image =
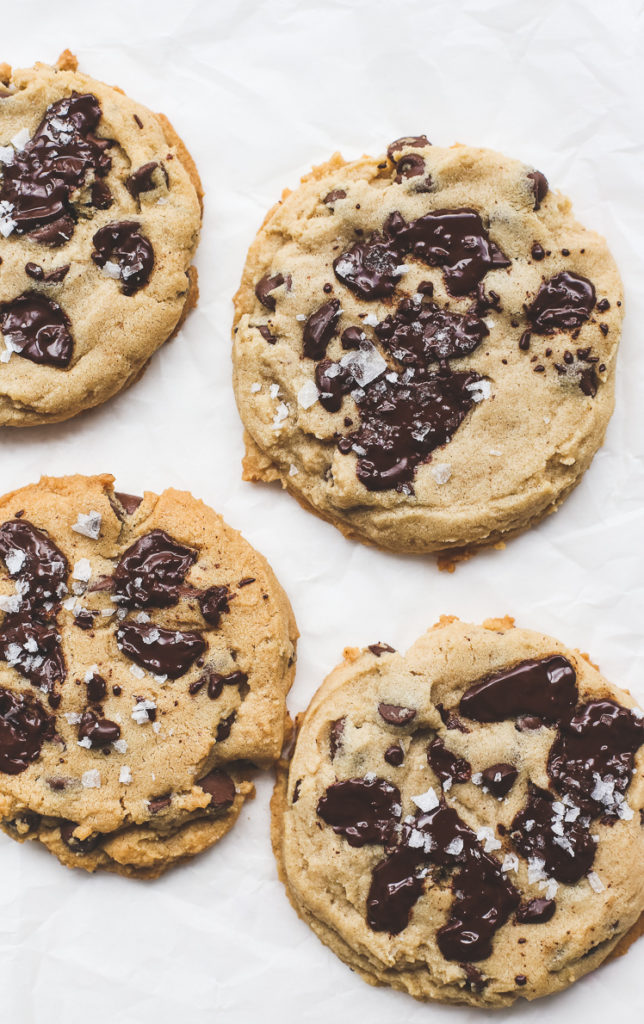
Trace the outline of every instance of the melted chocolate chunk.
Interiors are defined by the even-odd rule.
[[[541,898],[533,898],[526,903],[519,906],[515,915],[517,922],[531,924],[545,923],[553,918],[556,910],[556,904],[554,900]]]
[[[503,875],[498,862],[483,851],[474,834],[453,809],[442,804],[431,812],[417,816],[414,820],[403,825],[398,847],[374,869],[367,904],[367,922],[372,929],[397,934],[407,926],[412,908],[423,891],[423,883],[416,872],[425,863],[456,869],[452,882],[453,901],[448,922],[437,930],[437,942],[445,959],[468,962],[484,959],[491,955],[493,934],[502,926],[519,903],[519,894]]]
[[[236,711],[233,711],[230,715],[220,721],[217,727],[216,734],[216,741],[221,742],[225,740],[229,737],[232,727],[236,718]]]
[[[394,213],[388,220],[384,230],[401,255],[411,254],[432,266],[440,266],[443,271],[446,286],[451,295],[460,296],[473,292],[487,272],[493,269],[510,266],[510,262],[495,243],[491,241],[478,213],[471,208],[433,211],[407,224],[400,214]]]
[[[471,313],[463,314],[440,308],[431,302],[421,304],[410,299],[404,299],[399,304],[395,313],[390,315],[375,328],[375,333],[387,351],[403,365],[423,369],[429,363],[467,355],[476,349],[489,332],[483,320]]]
[[[76,216],[71,200],[72,194],[83,184],[90,173],[99,178],[104,177],[111,167],[111,160],[106,151],[112,144],[112,140],[97,137],[94,133],[101,116],[101,109],[95,95],[74,93],[49,106],[34,135],[21,150],[16,150],[12,162],[3,166],[3,181],[0,190],[0,202],[11,204],[10,218],[15,224],[14,231],[20,235],[27,233],[38,243],[56,246],[65,243],[73,234]]]
[[[86,711],[82,715],[78,731],[79,739],[89,739],[91,743],[92,747],[105,747],[120,738],[121,732],[120,726],[116,723],[105,718],[99,718],[95,712],[91,711]]]
[[[575,884],[591,869],[595,855],[596,845],[588,830],[588,820],[575,815],[574,809],[571,815],[564,804],[557,802],[549,792],[533,788],[526,805],[514,818],[511,825],[511,839],[518,852],[527,859],[538,858],[543,862],[543,870],[547,876],[568,884]]]
[[[368,843],[380,844],[392,841],[395,834],[395,823],[401,819],[401,800],[399,790],[382,778],[365,779],[353,778],[330,785],[318,802],[317,813],[326,823],[332,826],[335,833],[344,837],[352,847],[361,847]]]
[[[179,587],[184,583],[186,574],[198,556],[196,552],[176,541],[163,530],[156,529],[141,537],[128,548],[121,557],[113,575],[115,596],[120,598],[122,604],[133,608],[166,607],[176,604],[179,599]]]
[[[406,179],[422,175],[425,170],[425,160],[418,154],[413,154],[407,153],[396,162],[396,171],[395,182],[399,184]]]
[[[428,763],[440,780],[441,784],[464,783],[471,779],[471,767],[469,762],[464,758],[457,756],[446,747],[441,739],[436,737],[429,746],[427,752]]]
[[[393,936],[402,932],[408,925],[412,909],[424,891],[423,879],[416,874],[421,859],[417,852],[402,846],[380,863],[373,870],[371,883],[367,900],[367,923],[372,930],[387,932]]]
[[[206,650],[206,644],[200,633],[193,631],[170,630],[159,627],[151,623],[125,622],[117,630],[117,640],[123,653],[137,664],[155,674],[165,675],[174,680],[183,675]]]
[[[424,134],[417,136],[408,136],[397,139],[388,146],[387,151],[387,155],[390,161],[394,163],[396,162],[395,154],[402,151],[405,148],[424,148],[432,145]]]
[[[555,721],[573,709],[577,698],[576,673],[569,661],[560,654],[548,658],[523,661],[511,668],[500,671],[468,689],[460,700],[459,711],[462,716],[481,722],[495,722],[525,714],[536,716],[548,721]]]
[[[531,181],[534,198],[534,210],[538,211],[542,202],[548,193],[549,189],[549,184],[544,174],[538,170],[528,173],[527,177]]]
[[[595,304],[595,288],[591,281],[578,275],[565,271],[556,275],[542,284],[527,313],[533,331],[540,334],[547,334],[559,330],[574,330],[582,326],[588,319]]]
[[[344,350],[358,350],[361,346],[361,342],[367,339],[363,329],[352,325],[343,331],[341,337],[341,343]]]
[[[368,650],[372,653],[377,657],[381,656],[385,653],[396,653],[395,649],[386,643],[379,642],[375,644],[368,645]]]
[[[90,191],[91,201],[91,205],[96,208],[102,210],[109,209],[112,205],[114,200],[110,189],[106,182],[101,180],[96,180],[92,185]]]
[[[50,706],[57,706],[60,699],[56,691],[56,685],[64,681],[66,674],[65,663],[56,628],[20,615],[11,616],[7,615],[0,628],[0,658],[5,661],[33,685],[48,692]]]
[[[267,325],[258,325],[257,329],[258,329],[261,335],[267,343],[272,344],[276,344],[277,338],[271,331]]]
[[[68,317],[58,304],[41,293],[29,291],[0,306],[0,327],[5,338],[10,340],[13,351],[21,357],[36,363],[61,368],[67,367],[71,361],[74,343],[70,330],[70,323]]]
[[[109,224],[99,229],[93,237],[94,249],[91,254],[93,260],[99,268],[104,268],[107,263],[116,264],[120,269],[121,290],[126,296],[131,296],[147,284],[154,265],[154,251],[149,239],[140,232],[140,224],[135,221],[122,221]]]
[[[94,671],[86,683],[88,702],[96,704],[100,703],[105,698],[107,691],[107,686],[103,677]]]
[[[46,273],[40,265],[28,261],[25,265],[25,273],[33,279],[45,283],[60,283],[66,276],[70,268],[69,263]]]
[[[81,609],[75,613],[74,620],[74,625],[85,631],[92,629],[94,622],[94,618],[98,615],[97,611]]]
[[[335,274],[339,281],[356,293],[361,299],[370,300],[389,297],[393,292],[398,280],[397,268],[400,264],[400,258],[395,246],[381,235],[376,233],[367,241],[357,242],[348,250],[335,259],[333,265]]]
[[[303,328],[303,355],[307,358],[318,360],[324,359],[328,345],[335,332],[340,315],[340,302],[335,298],[325,303],[309,316]]]
[[[604,298],[597,302],[597,310],[601,312],[606,312],[610,307],[610,303],[608,299]]]
[[[90,853],[97,847],[100,842],[102,837],[100,833],[95,833],[82,840],[74,836],[74,832],[78,828],[78,824],[72,821],[63,821],[60,825],[60,836],[62,840],[68,848],[79,855]]]
[[[205,591],[200,595],[198,600],[200,609],[203,617],[211,626],[216,627],[219,625],[222,614],[229,612],[229,601],[231,596],[227,586],[212,586]]]
[[[503,798],[510,792],[518,776],[518,770],[513,766],[507,763],[497,763],[485,769],[482,773],[483,782],[490,792],[497,798]]]
[[[566,795],[587,814],[613,821],[624,813],[624,796],[632,778],[635,754],[644,741],[644,719],[636,719],[629,710],[609,700],[597,700],[583,705],[560,723],[558,735],[550,750],[547,767],[548,773],[556,790]]]
[[[477,286],[474,300],[472,304],[468,309],[468,313],[478,317],[481,317],[491,310],[501,313],[500,297],[497,292],[491,289],[487,294],[482,280]],[[486,327],[486,334],[488,333]]]
[[[409,724],[415,717],[417,713],[415,709],[400,706],[381,702],[378,706],[378,711],[383,720],[392,725],[397,726],[401,726]]]
[[[153,816],[172,804],[171,803],[171,794],[165,794],[148,800],[148,809]]]
[[[274,312],[276,308],[276,301],[275,297],[271,295],[271,292],[285,283],[285,277],[280,273],[272,277],[266,274],[256,285],[255,290],[255,295],[264,307]]]
[[[220,769],[215,769],[197,781],[197,783],[211,798],[208,809],[213,811],[217,811],[225,809],[231,806],[234,801],[236,793],[235,783],[229,775],[224,771]]]
[[[139,507],[143,499],[138,496],[129,494],[122,492],[114,492],[115,497],[128,515],[132,515]]]
[[[362,395],[359,391],[355,398],[361,413],[361,427],[339,443],[340,451],[354,450],[358,455],[357,476],[369,491],[381,491],[399,488],[412,482],[418,465],[428,460],[433,450],[449,441],[475,402],[470,387],[482,379],[474,372],[453,373],[442,369],[438,373],[403,382],[404,376],[393,382],[381,377],[370,384]]]
[[[31,607],[40,605],[46,601],[54,601],[66,593],[66,581],[69,571],[69,567],[66,557],[47,535],[38,529],[27,520],[18,518],[2,523],[0,529],[0,555],[5,561],[10,577],[20,581],[20,591],[23,603]]]
[[[330,757],[333,761],[338,751],[342,747],[344,731],[345,729],[346,719],[344,716],[331,723],[329,741]]]
[[[158,162],[154,161],[142,165],[127,178],[125,183],[128,190],[134,199],[138,199],[141,193],[154,190],[157,186],[154,181],[153,176],[153,172],[160,166]]]
[[[387,748],[384,754],[384,758],[386,762],[395,767],[401,766],[404,762],[405,756],[404,751],[401,746],[397,744],[394,744]]]
[[[248,675],[240,671],[236,671],[226,676],[216,673],[210,673],[208,680],[208,687],[207,691],[210,699],[215,700],[221,695],[224,685],[236,685],[242,688],[246,686],[248,681]]]
[[[452,710],[447,711],[441,703],[437,703],[436,707],[444,724],[448,730],[453,730],[455,729],[465,734],[469,733],[470,731]]]
[[[349,368],[327,358],[318,363],[315,369],[315,382],[319,392],[319,402],[327,411],[333,413],[339,411],[344,396],[348,394],[355,388],[356,384]]]
[[[41,703],[28,695],[0,688],[0,771],[6,774],[15,775],[22,772],[39,757],[43,743],[53,738],[55,730],[55,719],[47,714]]]
[[[330,204],[338,200],[346,198],[347,194],[345,190],[341,189],[331,190],[324,198],[323,201],[326,204]]]

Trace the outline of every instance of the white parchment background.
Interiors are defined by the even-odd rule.
[[[106,0],[102,3],[2,0],[0,58],[16,66],[54,60],[66,45],[78,54],[82,69],[169,116],[197,160],[207,193],[203,240],[197,257],[202,300],[177,339],[157,354],[141,382],[106,406],[60,426],[3,433],[0,441],[3,492],[51,473],[113,471],[123,491],[185,487],[214,506],[269,558],[291,598],[302,635],[291,710],[301,710],[346,645],[384,640],[403,650],[443,612],[474,620],[505,613],[591,653],[608,676],[644,699],[643,655],[644,403],[642,384],[644,301],[644,205],[642,198],[644,119],[643,3],[632,0],[468,0]],[[381,152],[392,138],[422,132],[441,145],[459,141],[497,148],[534,165],[573,198],[580,220],[606,234],[623,273],[628,301],[615,413],[605,446],[581,485],[558,514],[502,551],[480,555],[448,577],[428,559],[398,558],[350,543],[278,490],[240,482],[241,431],[230,385],[230,306],[248,246],[267,208],[312,165],[339,149],[348,157]],[[277,880],[268,839],[268,777],[232,832],[218,847],[155,884],[69,872],[33,843],[21,846],[0,835],[0,1020],[17,1024],[264,1022],[467,1022],[493,1016],[472,1010],[422,1006],[404,995],[365,986],[296,919]],[[495,1014],[497,1019],[640,1023],[644,1018],[643,941],[625,957],[550,1000]]]

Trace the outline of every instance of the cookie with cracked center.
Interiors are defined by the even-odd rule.
[[[281,482],[304,506],[358,539],[395,551],[427,552],[496,542],[530,526],[557,508],[581,477],[601,443],[613,406],[615,362],[622,321],[622,285],[604,239],[576,222],[568,199],[550,188],[544,175],[517,161],[485,149],[431,146],[424,136],[398,139],[383,156],[346,162],[338,155],[311,172],[269,212],[250,250],[236,299],[233,338],[235,394],[246,432],[245,479]]]
[[[175,331],[197,299],[197,275],[192,263],[200,233],[202,188],[195,165],[167,119],[130,100],[121,91],[78,72],[76,59],[66,50],[55,67],[37,63],[33,69],[12,71],[4,64],[0,98],[0,426],[26,426],[63,420],[107,400],[139,378],[152,355]]]
[[[252,771],[270,767],[280,755],[288,719],[284,702],[294,674],[296,628],[289,602],[264,558],[207,506],[186,492],[171,490],[139,497],[114,491],[112,476],[47,478],[0,498],[0,827],[13,838],[39,840],[66,865],[143,877],[156,877],[169,866],[214,844],[232,827],[245,800],[253,795]]]
[[[345,660],[325,680],[302,717],[290,763],[282,762],[273,798],[273,844],[281,878],[294,908],[324,943],[368,982],[404,990],[417,998],[494,1007],[559,991],[598,966],[617,948],[644,910],[644,713],[581,655],[548,636],[514,627],[511,619],[489,620],[481,627],[445,617],[402,655],[383,644],[345,651]]]

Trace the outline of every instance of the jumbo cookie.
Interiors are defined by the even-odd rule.
[[[567,987],[637,936],[637,921],[644,910],[644,715],[629,695],[613,686],[583,656],[549,637],[512,626],[512,620],[490,620],[480,627],[446,617],[402,655],[383,643],[345,651],[345,661],[328,676],[302,717],[290,764],[284,761],[273,798],[273,843],[281,877],[293,906],[323,942],[368,982],[404,990],[418,998],[494,1007],[546,995]]]
[[[23,71],[0,65],[0,425],[23,426],[60,421],[105,401],[138,379],[152,355],[175,331],[197,298],[197,274],[191,263],[200,237],[202,188],[194,163],[167,119],[130,100],[123,92],[78,72],[76,59],[66,50],[55,67],[41,64]]]
[[[496,152],[464,146],[438,147],[422,136],[398,139],[383,156],[345,162],[338,154],[307,176],[270,211],[251,247],[235,301],[233,385],[246,433],[245,479],[280,481],[302,504],[355,538],[395,551],[425,552],[495,543],[531,525],[557,508],[581,477],[602,441],[613,406],[615,362],[622,320],[622,285],[604,240],[575,221],[567,198],[550,189],[544,174]]]
[[[0,556],[6,569],[0,578],[0,825],[12,838],[39,840],[66,865],[149,878],[218,841],[233,825],[246,799],[253,795],[252,772],[270,766],[280,754],[287,720],[285,700],[294,672],[296,629],[289,603],[265,559],[208,507],[187,493],[171,490],[141,498],[114,491],[112,476],[46,478],[0,499]]]

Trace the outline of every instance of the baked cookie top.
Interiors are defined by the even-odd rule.
[[[199,178],[189,155],[165,118],[128,99],[122,92],[76,71],[75,57],[63,55],[57,68],[38,63],[33,69],[12,71],[5,66],[0,87],[0,353],[0,424],[19,426],[61,420],[100,403],[135,380],[155,350],[172,334],[186,306],[191,284],[189,269],[198,243],[201,219]],[[196,300],[196,276],[191,301]]]
[[[288,602],[264,558],[209,508],[186,492],[171,490],[138,498],[114,492],[112,476],[47,478],[0,499],[0,555],[5,570],[0,581],[0,815],[3,825],[19,835],[50,840],[61,859],[93,869],[108,863],[103,841],[121,830],[142,826],[163,838],[199,816],[229,813],[244,763],[266,768],[280,755],[286,722],[285,698],[293,676],[296,630]],[[127,866],[140,867],[135,850]]]
[[[345,661],[327,677],[303,717],[288,774],[278,785],[274,799],[274,847],[292,904],[326,944],[370,982],[401,988],[420,998],[498,1006],[556,991],[601,964],[644,909],[644,714],[580,655],[547,636],[510,626],[511,620],[495,620],[480,626],[446,620],[423,636],[403,657],[385,644],[345,652]]]
[[[604,240],[575,222],[568,199],[550,189],[543,174],[495,152],[463,146],[432,147],[424,136],[397,140],[384,156],[346,162],[338,155],[314,171],[270,211],[249,253],[235,304],[234,383],[240,414],[247,430],[246,478],[280,480],[301,502],[348,534],[393,550],[426,551],[492,541],[522,529],[554,509],[586,469],[601,442],[613,406],[614,372],[622,315],[622,283]]]

